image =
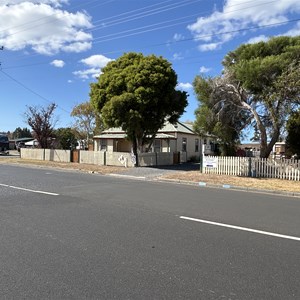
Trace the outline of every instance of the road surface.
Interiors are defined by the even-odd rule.
[[[7,299],[296,299],[300,299],[300,199],[281,196],[153,182],[61,170],[0,165],[0,299]]]

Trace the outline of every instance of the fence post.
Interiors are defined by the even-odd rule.
[[[200,173],[203,173],[203,168],[204,158],[204,154],[205,146],[201,141],[200,150]]]
[[[248,177],[252,177],[252,159],[250,156],[248,159]]]

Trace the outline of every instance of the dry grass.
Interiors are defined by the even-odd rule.
[[[300,181],[292,181],[276,179],[263,179],[231,176],[208,174],[203,174],[198,171],[183,171],[166,174],[160,178],[169,179],[184,181],[201,182],[205,182],[209,184],[228,184],[233,186],[267,190],[296,192],[300,192]],[[93,172],[101,174],[119,173],[124,171],[124,167],[91,165],[89,164],[69,163],[51,162],[47,161],[27,160],[21,159],[18,157],[12,158],[0,159],[0,164],[5,163],[27,165],[42,166],[74,170],[78,170],[86,172]]]
[[[200,182],[204,182],[212,184],[228,184],[233,186],[242,187],[246,187],[250,188],[259,189],[285,191],[296,192],[300,192],[300,181],[292,181],[276,179],[260,178],[254,178],[231,176],[221,175],[207,174],[203,174],[198,171],[190,171],[188,172],[180,172],[168,174],[163,176],[163,178],[168,179],[181,180],[185,181]]]
[[[110,166],[103,166],[87,164],[71,163],[56,162],[48,161],[43,161],[26,159],[14,158],[6,158],[0,160],[0,164],[3,163],[26,165],[43,166],[50,167],[59,168],[63,169],[78,170],[86,172],[90,172],[102,174],[116,173],[120,172],[124,170],[124,167]]]

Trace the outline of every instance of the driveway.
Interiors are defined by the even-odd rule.
[[[141,177],[152,178],[161,176],[170,173],[178,172],[182,171],[183,172],[199,170],[200,166],[199,163],[181,163],[183,164],[152,167],[127,168],[121,173],[124,175],[132,176],[137,177]]]
[[[9,150],[9,154],[8,155],[4,154],[0,154],[0,160],[1,158],[14,157],[20,157],[20,153],[18,151],[14,150]]]

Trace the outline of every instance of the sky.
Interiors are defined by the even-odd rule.
[[[191,84],[197,75],[216,76],[222,72],[222,60],[227,53],[234,50],[242,44],[266,41],[271,37],[283,35],[292,36],[300,35],[300,0],[149,0],[34,0],[30,1],[10,0],[0,0],[0,88],[0,131],[14,131],[17,127],[28,128],[24,116],[28,106],[40,106],[45,107],[54,102],[58,105],[55,111],[56,128],[73,126],[74,120],[70,115],[74,106],[89,100],[90,83],[97,81],[97,77],[101,76],[101,69],[109,62],[128,52],[140,52],[146,55],[154,54],[165,58],[171,63],[178,77],[177,89],[188,91],[188,105],[180,121],[195,121],[194,111],[199,106]]]

